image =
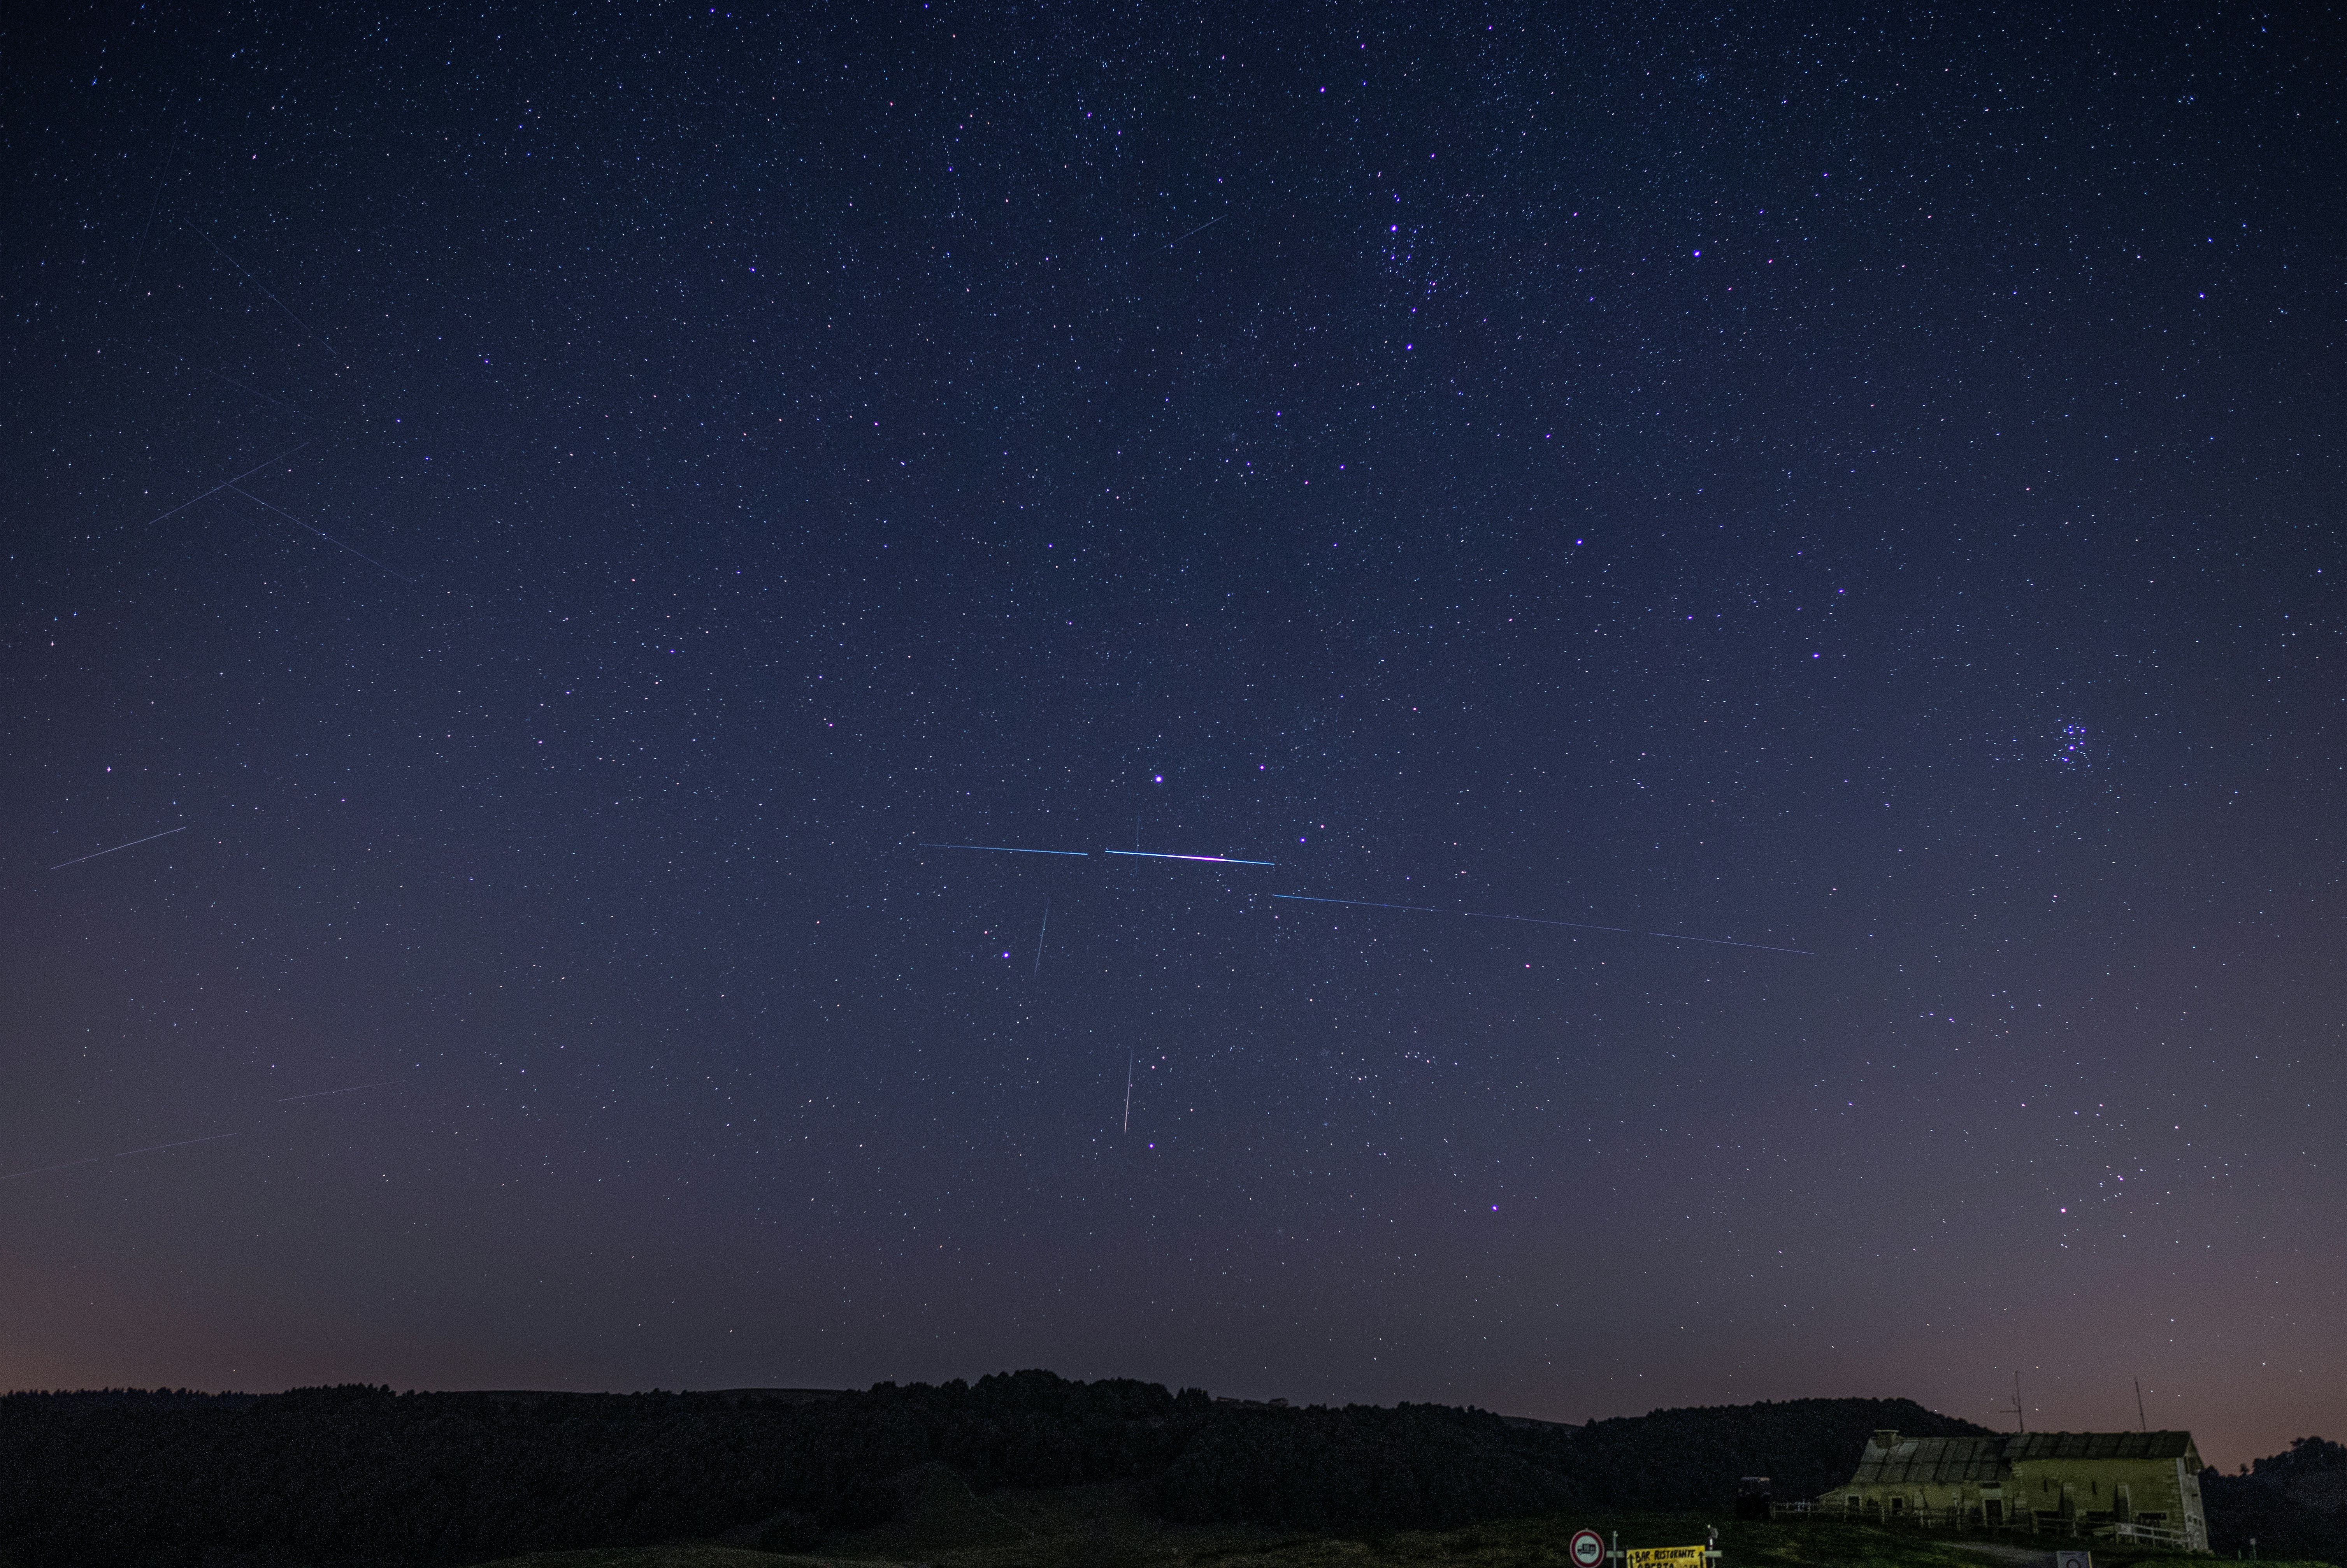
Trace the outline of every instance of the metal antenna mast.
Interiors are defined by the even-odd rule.
[[[2016,1368],[2014,1374],[2014,1391],[2012,1411],[2015,1419],[2017,1431],[2025,1432],[2025,1419],[2021,1396],[2019,1373]]]

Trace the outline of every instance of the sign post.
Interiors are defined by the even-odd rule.
[[[1711,1568],[1706,1545],[1696,1545],[1632,1549],[1627,1554],[1627,1568]]]

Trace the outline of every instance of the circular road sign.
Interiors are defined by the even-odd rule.
[[[1571,1537],[1568,1546],[1568,1553],[1571,1562],[1578,1568],[1599,1568],[1605,1559],[1605,1548],[1602,1537],[1594,1530],[1583,1529]]]

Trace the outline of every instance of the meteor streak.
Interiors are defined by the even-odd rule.
[[[1275,862],[1212,856],[1168,854],[1153,852],[1103,850],[1104,855],[1132,857],[1162,858],[1185,861],[1259,866],[1276,866]]]
[[[222,248],[191,220],[185,220],[185,226],[196,233],[219,254],[235,268],[307,335],[326,350],[331,356],[340,357],[329,343],[313,331],[281,300]]]
[[[282,1098],[276,1103],[284,1103],[314,1098],[325,1097],[391,1085],[392,1080],[333,1090],[312,1092]]]
[[[345,542],[329,535],[277,507],[245,490],[233,482],[229,482],[224,487],[272,512],[325,541],[335,545],[405,583],[414,585],[414,579],[405,577]]]
[[[1088,857],[1089,852],[1040,849],[1009,846],[999,846],[959,844],[931,843],[924,841],[917,845],[922,847],[932,847],[1008,853],[1020,853],[1082,857]]]
[[[222,490],[230,487],[306,447],[312,441],[306,440],[261,464],[217,485],[210,489],[150,519],[149,526],[165,519]]]
[[[120,1158],[212,1142],[238,1136],[238,1132],[233,1132],[118,1153],[112,1156],[92,1157],[55,1165],[14,1173],[0,1176],[0,1181],[7,1181],[101,1162],[105,1158]]]
[[[60,869],[152,841],[186,830],[184,825],[84,856],[52,866],[51,870]]]
[[[1474,911],[1458,911],[1464,917],[1491,918],[1619,934],[1635,934],[1634,929],[1539,917]],[[1725,939],[1650,931],[1646,935],[1664,939],[1729,946],[1802,956],[1818,956],[1813,950]],[[1370,901],[1275,894],[1274,898],[1367,907],[1387,908],[1409,912],[1446,913],[1439,908]]]
[[[1185,240],[1224,220],[1230,214],[1223,214],[1177,237],[1174,241],[1168,241],[1165,248],[1169,249]]]
[[[1817,956],[1813,951],[1730,940],[1649,931],[1648,935],[1665,939],[1733,946],[1805,956]]]
[[[1576,928],[1630,934],[1630,928],[1615,927],[1535,917],[1471,911],[1461,911],[1468,917],[1495,918],[1530,923],[1536,923]]]

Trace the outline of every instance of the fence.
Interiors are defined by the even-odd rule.
[[[2118,1542],[2147,1545],[2176,1551],[2187,1550],[2189,1539],[2184,1532],[2162,1526],[2127,1522],[2119,1522],[2098,1527],[2095,1532],[2096,1536],[2107,1538]]]
[[[2189,1550],[2190,1538],[2186,1532],[2161,1525],[2129,1522],[2102,1522],[2074,1516],[2019,1510],[1992,1523],[1978,1505],[1889,1512],[1875,1510],[1853,1511],[1838,1500],[1771,1502],[1770,1519],[1812,1518],[1842,1520],[1876,1525],[1904,1525],[1928,1531],[1977,1531],[2076,1538],[2086,1534],[2123,1543],[2181,1552]]]

